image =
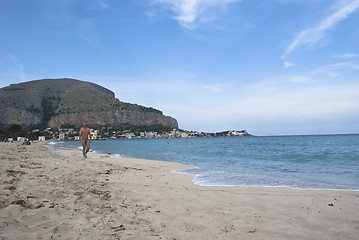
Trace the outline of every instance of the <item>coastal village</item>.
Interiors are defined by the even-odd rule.
[[[212,137],[235,137],[252,136],[244,130],[239,131],[235,130],[216,133],[209,133],[193,131],[188,131],[177,129],[173,129],[172,131],[159,133],[154,131],[132,132],[129,130],[118,131],[112,129],[111,127],[104,127],[99,130],[90,128],[91,134],[93,140],[116,139],[143,139],[166,138],[189,138]],[[50,129],[46,129],[49,137],[53,139],[64,140],[79,140],[78,131],[72,128],[65,129],[60,129],[57,131],[53,131]]]
[[[193,138],[216,137],[238,137],[253,136],[245,130],[236,130],[226,131],[214,133],[209,133],[193,131],[189,131],[177,129],[172,129],[172,131],[167,132],[165,131],[161,133],[154,131],[138,131],[134,132],[130,130],[115,130],[111,127],[103,127],[99,129],[90,128],[91,135],[93,140],[120,139],[141,139],[176,138]],[[31,139],[36,140],[42,141],[47,140],[79,140],[79,134],[78,129],[72,128],[61,128],[57,129],[47,128],[43,130],[35,129],[28,133],[32,136]],[[17,134],[15,136],[9,137],[4,141],[24,141],[27,137]]]

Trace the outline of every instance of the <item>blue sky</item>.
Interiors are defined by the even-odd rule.
[[[61,78],[66,77],[93,82],[111,89],[121,101],[134,103],[156,108],[177,119],[181,129],[212,132],[233,129],[244,130],[257,135],[351,133],[359,133],[359,0],[52,0],[0,0],[0,87],[26,81],[47,78]]]

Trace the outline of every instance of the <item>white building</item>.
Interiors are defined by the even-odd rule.
[[[96,140],[98,137],[98,130],[95,130],[91,129],[91,136],[93,140]]]
[[[64,140],[65,138],[65,134],[66,133],[63,132],[59,133],[59,138],[60,140]]]

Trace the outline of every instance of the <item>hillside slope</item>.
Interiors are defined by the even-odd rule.
[[[139,105],[122,102],[115,98],[115,94],[108,89],[93,83],[72,79],[44,79],[15,84],[0,89],[0,124],[6,125],[11,124],[17,124],[28,125],[44,123],[51,127],[59,127],[62,125],[74,125],[78,126],[85,122],[98,125],[121,125],[142,126],[161,125],[165,127],[178,128],[178,124],[176,119],[163,115],[161,111],[151,108],[144,107]]]

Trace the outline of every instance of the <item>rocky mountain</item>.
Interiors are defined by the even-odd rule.
[[[161,111],[151,108],[145,107],[135,104],[125,103],[115,98],[115,94],[108,89],[93,83],[71,79],[44,79],[15,84],[0,89],[0,124],[4,125],[13,124],[31,125],[38,124],[46,124],[50,127],[59,127],[65,125],[69,125],[80,126],[84,121],[91,125],[119,125],[142,126],[161,126],[173,128],[179,128],[176,119],[168,116],[164,116]]]

